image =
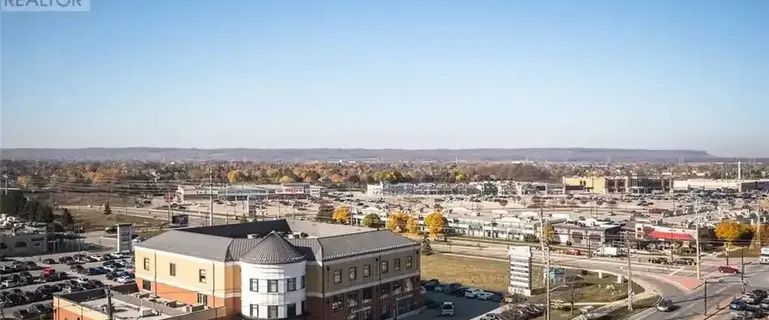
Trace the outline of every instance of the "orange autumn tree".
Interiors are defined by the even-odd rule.
[[[398,211],[392,211],[388,216],[386,224],[386,228],[394,232],[401,233],[406,231],[407,227],[408,215],[402,212]]]
[[[445,228],[447,224],[447,220],[440,211],[436,211],[425,217],[425,224],[427,227],[429,233],[434,239],[441,235],[444,235]]]

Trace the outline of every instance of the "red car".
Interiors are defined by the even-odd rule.
[[[567,255],[573,255],[577,256],[581,255],[581,254],[580,250],[576,249],[568,249],[563,252],[563,253]]]
[[[729,266],[719,266],[717,270],[722,273],[727,273],[732,274],[739,273],[739,270],[736,268]]]

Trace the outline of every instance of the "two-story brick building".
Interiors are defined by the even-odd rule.
[[[226,318],[273,319],[292,319],[296,318],[326,320],[359,319],[389,319],[397,315],[401,318],[413,313],[421,307],[423,299],[419,289],[420,255],[418,243],[389,231],[350,226],[291,220],[275,220],[240,224],[189,228],[169,231],[136,245],[135,252],[137,286],[142,290],[159,297],[193,305],[204,305],[210,308],[224,307]]]

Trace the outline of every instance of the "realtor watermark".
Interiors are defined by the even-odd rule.
[[[90,11],[90,0],[0,0],[0,11],[7,12],[33,12],[56,11]]]

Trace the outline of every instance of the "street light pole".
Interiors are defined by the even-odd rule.
[[[744,275],[745,271],[744,256],[744,246],[741,246],[741,272],[740,270],[741,284],[742,292],[744,295],[745,291],[745,284]]]
[[[707,287],[708,281],[704,281],[704,315],[707,316],[707,309],[708,311],[707,302]]]

